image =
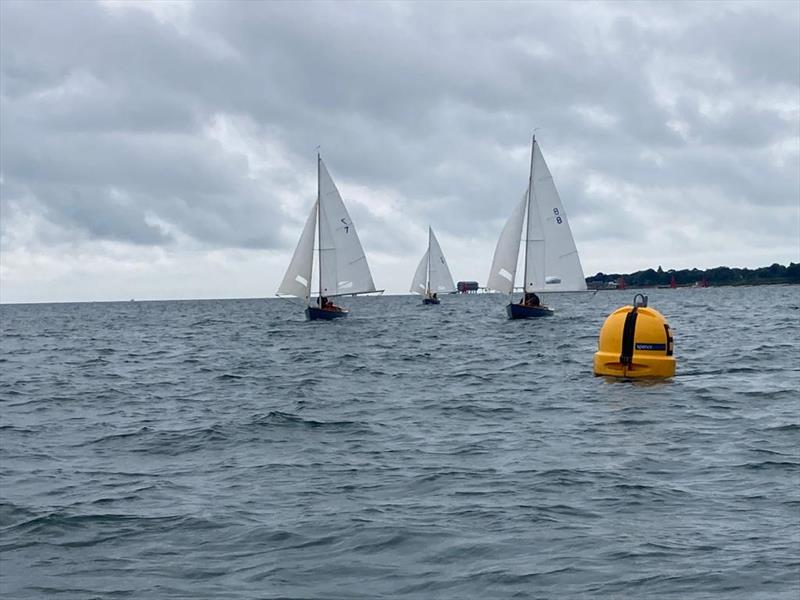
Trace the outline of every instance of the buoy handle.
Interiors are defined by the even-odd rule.
[[[634,308],[643,307],[647,307],[648,303],[648,296],[640,293],[634,296],[633,304]],[[641,300],[637,301],[638,298],[641,298]]]

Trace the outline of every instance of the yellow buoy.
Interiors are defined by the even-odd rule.
[[[647,296],[636,294],[633,306],[628,305],[618,309],[608,316],[601,329],[598,344],[598,350],[594,356],[594,375],[599,376],[608,376],[632,378],[665,378],[675,376],[676,363],[673,353],[673,337],[669,326],[663,315],[654,309],[647,307]]]

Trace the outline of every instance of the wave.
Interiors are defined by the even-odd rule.
[[[679,373],[673,381],[652,385],[607,385],[590,372],[601,321],[619,300],[559,298],[563,310],[547,323],[507,321],[498,296],[447,297],[440,312],[413,310],[409,298],[353,299],[353,317],[329,327],[305,323],[269,302],[136,303],[133,318],[120,320],[118,304],[14,309],[14,331],[22,331],[0,372],[0,548],[3,560],[3,590],[8,597],[111,597],[111,589],[136,589],[130,597],[324,598],[698,597],[796,597],[796,559],[784,525],[797,511],[798,423],[795,400],[787,392],[797,374],[794,329],[768,327],[783,292],[751,290],[713,295],[717,317],[743,305],[740,294],[764,309],[755,316],[740,310],[734,340],[729,323],[711,316],[700,297],[683,307],[679,291],[653,292],[653,304],[674,322]],[[735,574],[747,570],[759,576],[749,583]]]
[[[355,421],[342,420],[334,421],[324,421],[306,418],[300,416],[295,414],[277,411],[272,411],[267,414],[262,416],[256,416],[251,419],[252,425],[272,427],[276,426],[283,427],[294,427],[314,429],[347,430],[352,430],[369,431],[370,429],[366,423]]]

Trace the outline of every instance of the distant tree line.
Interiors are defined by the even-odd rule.
[[[786,266],[775,263],[770,266],[756,269],[733,268],[722,266],[705,270],[695,269],[670,270],[664,271],[661,267],[624,274],[609,274],[599,273],[585,279],[589,288],[617,286],[622,278],[626,287],[641,287],[670,286],[674,277],[675,285],[680,286],[706,285],[713,286],[777,284],[786,283],[800,284],[800,263],[791,263]]]

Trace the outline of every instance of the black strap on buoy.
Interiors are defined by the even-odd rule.
[[[674,342],[669,325],[665,323],[664,327],[666,334],[667,339],[666,350],[666,356],[673,356],[673,346]]]
[[[634,347],[634,338],[636,321],[638,316],[638,306],[635,306],[626,316],[623,331],[621,352],[620,359],[620,363],[629,367],[632,363]]]

